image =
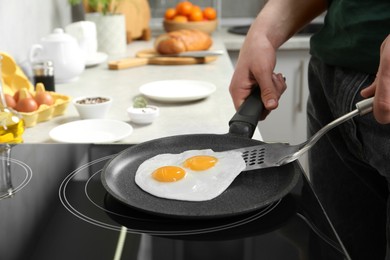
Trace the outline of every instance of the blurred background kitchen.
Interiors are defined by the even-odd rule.
[[[52,33],[55,28],[63,28],[75,21],[82,20],[85,12],[81,5],[71,5],[69,0],[0,0],[0,51],[10,54],[31,80],[31,63],[29,59],[29,53],[31,46],[39,42],[42,38]],[[278,61],[275,71],[283,73],[286,77],[288,88],[283,97],[283,104],[264,121],[259,126],[262,137],[267,141],[279,141],[293,143],[299,143],[306,140],[306,115],[305,104],[308,93],[306,76],[307,66],[310,57],[309,52],[309,43],[310,35],[322,26],[323,16],[313,22],[320,26],[311,27],[306,31],[299,33],[283,45],[277,53]],[[234,66],[245,36],[232,34],[227,30],[233,27],[249,26],[264,5],[267,0],[247,0],[243,2],[235,0],[193,0],[192,2],[202,7],[211,6],[217,10],[218,26],[217,30],[212,34],[213,38],[222,42],[228,54],[232,65]],[[148,24],[153,37],[164,32],[162,24],[165,10],[170,7],[174,7],[181,0],[136,0],[145,1],[148,6]],[[229,72],[222,77],[228,82],[230,76]],[[301,162],[306,165],[304,157]],[[134,41],[142,42],[141,38]],[[132,43],[127,41],[129,47]]]
[[[32,44],[37,43],[41,37],[48,35],[55,28],[60,27],[64,27],[72,22],[72,7],[67,0],[0,0],[0,49],[11,54],[22,67],[27,61],[28,52]],[[246,24],[254,18],[263,5],[265,0],[249,0],[244,2],[233,0],[198,0],[200,6],[214,6],[221,11],[217,14],[222,18],[220,25],[233,25]],[[161,21],[165,9],[174,5],[180,0],[148,0],[151,11],[151,28],[155,25],[161,25]]]

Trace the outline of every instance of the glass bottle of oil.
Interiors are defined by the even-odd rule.
[[[22,136],[24,132],[24,122],[20,114],[16,111],[8,107],[7,106],[4,95],[2,81],[2,57],[0,54],[0,143],[7,143],[11,144],[16,143],[22,143],[23,141]]]

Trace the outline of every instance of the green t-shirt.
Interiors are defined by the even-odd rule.
[[[372,74],[376,73],[379,63],[379,59],[380,47],[386,36],[390,34],[390,0],[329,0],[329,7],[324,20],[324,26],[317,34],[313,35],[310,42],[312,55],[319,58],[326,64],[348,68],[358,71]]]

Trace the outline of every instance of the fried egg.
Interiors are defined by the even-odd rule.
[[[137,170],[135,177],[135,181],[138,186],[145,191],[155,196],[169,199],[191,201],[203,201],[210,200],[216,197],[226,190],[237,176],[245,169],[246,165],[241,153],[236,151],[216,152],[210,149],[205,150],[189,150],[179,154],[161,154],[144,161]]]

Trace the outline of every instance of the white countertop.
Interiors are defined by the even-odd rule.
[[[233,67],[228,55],[226,53],[210,64],[171,66],[151,65],[121,70],[108,70],[106,62],[96,67],[86,69],[77,81],[70,83],[56,85],[56,92],[74,97],[86,95],[108,95],[113,97],[114,101],[107,118],[124,121],[132,125],[134,129],[133,134],[120,142],[127,143],[138,143],[161,137],[184,134],[204,133],[223,134],[228,132],[228,123],[235,111],[228,90],[230,79],[233,72]],[[165,103],[149,101],[151,105],[157,105],[160,109],[160,115],[151,125],[138,125],[130,122],[126,109],[132,105],[133,98],[140,94],[138,89],[144,83],[169,79],[180,79],[208,81],[216,85],[217,89],[211,96],[203,100],[186,103]],[[79,119],[77,112],[70,102],[65,115],[53,118],[49,121],[38,123],[35,127],[27,128],[23,136],[24,142],[29,143],[33,142],[44,143],[53,142],[49,136],[50,130],[59,125]],[[134,56],[136,51],[152,47],[153,42],[135,41],[128,45],[128,51],[126,56]],[[216,37],[212,49],[225,49],[223,43]],[[254,136],[259,138],[259,133]]]
[[[77,81],[65,84],[56,84],[56,92],[74,97],[86,95],[108,95],[113,97],[114,101],[107,118],[123,121],[130,124],[134,129],[133,134],[119,142],[126,143],[138,143],[157,138],[175,135],[204,133],[223,134],[228,132],[228,123],[235,112],[228,89],[233,70],[233,66],[227,53],[226,53],[210,64],[173,66],[151,65],[121,70],[109,70],[106,63],[85,70]],[[149,104],[156,105],[160,108],[160,115],[151,125],[138,125],[131,122],[125,110],[132,105],[133,98],[140,94],[138,89],[141,85],[149,82],[168,79],[175,79],[198,80],[210,82],[216,85],[217,89],[212,95],[205,99],[186,103],[162,103],[149,100]],[[70,102],[65,115],[53,118],[49,121],[38,123],[35,127],[27,128],[23,136],[25,143],[48,143],[55,142],[49,138],[49,131],[59,125],[79,119],[78,113]],[[222,28],[213,34],[214,43],[211,49],[239,50],[244,38],[245,37],[231,34]],[[134,56],[137,51],[144,49],[151,48],[154,40],[150,41],[134,41],[128,45],[127,53],[122,57]],[[303,48],[309,43],[307,38],[292,39],[284,48]],[[256,131],[254,138],[261,139],[261,135]],[[109,57],[109,60],[121,57]]]

